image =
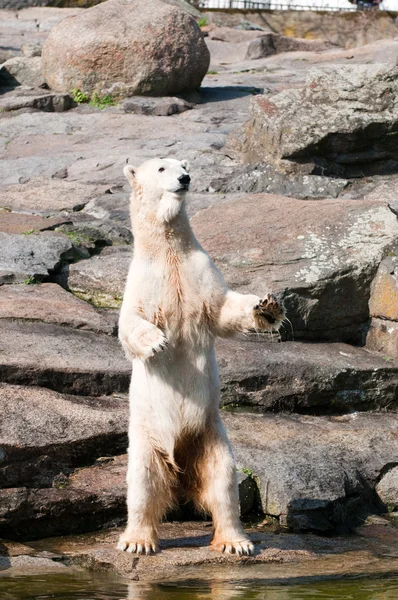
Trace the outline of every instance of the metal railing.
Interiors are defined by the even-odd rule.
[[[193,0],[191,3],[201,10],[274,10],[282,11],[284,10],[303,11],[311,10],[316,11],[325,11],[338,12],[342,11],[351,12],[359,10],[379,10],[378,5],[374,6],[359,2],[359,6],[354,4],[350,6],[348,2],[343,5],[338,5],[332,0],[330,2],[327,0],[315,0],[306,4],[302,4],[294,0],[285,2],[276,2],[272,0],[265,1],[239,0]]]

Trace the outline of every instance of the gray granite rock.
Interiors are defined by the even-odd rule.
[[[65,236],[51,232],[39,234],[33,233],[29,235],[8,234],[0,232],[0,244],[2,251],[0,258],[0,283],[21,283],[30,278],[45,278],[61,266],[62,261],[73,259],[75,253],[71,241]]]
[[[95,396],[128,390],[131,372],[131,366],[126,360],[117,339],[105,334],[97,334],[91,331],[77,330],[68,327],[41,322],[13,321],[4,319],[1,323],[2,334],[0,358],[0,381],[8,383],[41,386],[67,393]]]

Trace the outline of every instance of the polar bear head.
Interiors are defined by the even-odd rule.
[[[133,201],[140,213],[155,214],[160,222],[169,222],[176,217],[180,210],[190,183],[190,177],[188,173],[189,167],[188,161],[165,158],[155,158],[147,161],[137,168],[129,165],[124,166],[124,173],[133,190]]]

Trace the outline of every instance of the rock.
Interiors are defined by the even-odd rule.
[[[270,162],[287,171],[300,170],[317,174],[350,177],[393,172],[398,168],[397,138],[398,108],[396,97],[398,90],[398,68],[390,65],[356,65],[350,66],[328,65],[311,69],[307,76],[304,88],[287,90],[271,97],[257,95],[251,101],[251,115],[246,128],[246,139],[243,144],[243,150],[246,160],[253,162]]]
[[[389,251],[393,256],[386,257],[381,263],[376,276],[372,284],[371,293],[369,304],[370,314],[372,318],[369,330],[366,339],[366,344],[369,349],[378,351],[383,353],[387,359],[398,359],[398,259],[393,250]]]
[[[64,558],[63,564],[79,569],[78,577],[71,572],[70,579],[57,577],[57,590],[62,597],[67,597],[70,590],[70,580],[73,579],[73,589],[82,597],[89,590],[92,598],[96,595],[124,597],[133,600],[143,600],[147,595],[147,587],[155,582],[163,582],[169,590],[169,584],[186,586],[187,573],[195,573],[212,597],[217,598],[226,590],[230,597],[232,588],[230,581],[241,581],[245,590],[237,590],[238,597],[245,593],[248,585],[257,589],[265,585],[275,586],[275,580],[288,586],[295,580],[319,581],[320,573],[328,578],[338,579],[342,577],[353,578],[352,585],[345,581],[342,585],[346,594],[359,588],[358,577],[381,577],[396,567],[396,528],[368,526],[356,529],[356,535],[332,537],[328,536],[274,532],[271,527],[262,524],[257,527],[245,527],[256,547],[256,554],[252,557],[237,557],[233,555],[215,553],[208,546],[211,536],[211,524],[207,522],[187,522],[182,523],[165,523],[160,526],[161,552],[149,558],[118,552],[115,548],[121,530],[113,529],[92,535],[65,537],[29,542],[29,548],[34,548],[34,557],[43,554]],[[42,588],[35,586],[35,590],[45,592],[49,582],[44,580]],[[117,574],[122,577],[122,584],[118,584]],[[108,576],[101,576],[102,571],[109,571]],[[125,581],[129,580],[127,591]]]
[[[237,31],[238,30],[247,31],[257,31],[262,32],[266,31],[266,28],[255,23],[251,22],[247,20],[241,20],[236,26]]]
[[[305,199],[310,198],[318,199],[325,198],[337,198],[348,185],[348,180],[314,175],[303,175],[299,173],[294,175],[278,172],[271,164],[261,164],[255,165],[251,164],[232,170],[230,174],[223,177],[214,179],[211,183],[211,187],[217,192],[228,193],[242,192],[251,193],[269,193]]]
[[[11,458],[8,466],[0,467],[0,474],[4,475],[3,484],[9,484],[1,492],[3,504],[0,499],[0,534],[15,538],[15,532],[23,532],[22,538],[40,537],[47,535],[59,535],[85,532],[118,523],[125,519],[127,514],[126,493],[127,454],[112,457],[108,454],[126,448],[127,442],[128,401],[116,405],[112,414],[110,399],[100,399],[99,408],[105,416],[108,409],[110,419],[107,431],[96,436],[98,443],[94,444],[94,436],[88,430],[74,441],[69,431],[75,432],[76,424],[71,420],[68,431],[62,436],[70,442],[66,448],[62,445],[50,450],[35,443],[34,454],[27,459],[22,455],[14,465]],[[241,515],[251,512],[257,498],[257,485],[252,478],[240,472],[239,484]],[[72,470],[76,463],[77,450],[81,462],[99,458],[93,465]],[[57,427],[51,418],[51,432]],[[72,419],[76,411],[72,405]],[[65,404],[70,399],[64,395]],[[28,487],[7,487],[11,485]],[[92,399],[82,399],[87,402]]]
[[[372,284],[370,300],[369,302],[370,316],[398,322],[398,258],[395,254],[394,256],[386,257],[381,263],[376,276]]]
[[[387,361],[381,356],[360,348],[338,343],[310,343],[298,342],[268,343],[254,338],[249,340],[221,340],[217,342],[217,357],[220,370],[221,384],[221,400],[223,408],[238,406],[242,408],[247,406],[260,411],[283,412],[292,412],[304,414],[334,414],[351,413],[356,410],[360,411],[386,409],[395,410],[398,406],[397,390],[398,382],[398,364]]]
[[[42,94],[34,96],[19,96],[15,98],[6,98],[0,101],[0,112],[9,112],[19,110],[30,110],[28,109],[38,110],[46,112],[63,112],[72,108],[73,102],[69,95],[65,94]]]
[[[394,466],[387,471],[382,477],[376,487],[376,490],[383,503],[385,504],[389,512],[393,512],[398,510],[398,466]]]
[[[104,334],[97,334],[91,331],[77,330],[62,326],[40,322],[10,321],[5,319],[1,321],[2,335],[0,354],[0,381],[7,383],[16,384],[41,386],[67,393],[95,396],[128,391],[131,372],[131,366],[126,360],[117,339]]]
[[[51,283],[44,283],[39,285],[4,285],[0,287],[0,319],[40,321],[57,325],[65,325],[77,329],[89,330],[98,333],[116,334],[117,326],[117,314],[107,311],[99,311],[89,304],[77,298],[72,294],[67,292],[58,285]]]
[[[385,360],[398,360],[398,322],[382,319],[372,318],[366,338],[366,345],[368,349],[382,353]]]
[[[329,42],[322,40],[312,40],[289,37],[270,32],[254,38],[248,47],[245,59],[260,59],[275,54],[286,52],[300,51],[319,52],[333,48],[334,45]]]
[[[218,265],[231,288],[246,292],[265,293],[271,290],[283,296],[288,317],[292,323],[295,338],[363,343],[369,320],[369,300],[371,285],[381,260],[398,237],[398,220],[383,201],[333,200],[307,201],[263,194],[244,197],[200,211],[191,219],[196,236]]]
[[[122,191],[113,191],[110,193],[106,193],[91,200],[87,203],[82,212],[82,213],[90,215],[96,219],[105,221],[109,220],[118,222],[124,224],[122,225],[130,226],[130,193]]]
[[[0,568],[2,576],[8,576],[22,578],[31,576],[36,578],[41,576],[59,574],[65,575],[69,570],[65,564],[59,562],[58,557],[52,558],[37,556],[29,556],[24,555],[14,557],[0,556]]]
[[[0,211],[0,232],[4,233],[19,234],[29,234],[36,233],[40,231],[51,230],[65,222],[68,219],[64,217],[45,218],[38,216],[10,212],[2,210],[4,211]]]
[[[237,475],[239,492],[239,497],[240,515],[243,516],[258,508],[258,490],[257,485],[251,474],[248,474],[241,471],[238,471]]]
[[[27,58],[30,58],[37,57],[41,56],[42,50],[42,45],[38,43],[25,43],[27,44],[22,44],[21,49],[22,55]]]
[[[53,179],[42,177],[35,177],[30,179],[27,183],[8,186],[1,194],[1,206],[13,210],[23,210],[21,211],[37,214],[53,214],[60,211],[67,210],[75,211],[80,210],[92,199],[97,195],[104,191],[104,186],[93,184],[86,184],[57,178]]]
[[[200,19],[202,15],[201,11],[196,8],[186,0],[162,0],[162,3],[163,2],[170,5],[175,6],[191,15]]]
[[[69,489],[65,490],[54,488],[31,489],[27,488],[12,488],[1,491],[0,508],[0,532],[2,536],[32,539],[93,530],[104,525],[110,527],[121,523],[120,515],[124,512],[125,499],[115,502],[114,494],[109,498],[104,494],[99,496],[91,492],[87,493],[77,490]]]
[[[2,251],[0,258],[0,283],[23,283],[26,279],[37,278],[41,279],[47,277],[61,266],[62,261],[74,259],[75,253],[71,241],[65,236],[51,232],[41,234],[21,235],[4,233],[0,232],[0,244]]]
[[[68,268],[67,282],[69,287],[74,293],[98,306],[111,307],[115,308],[120,307],[124,291],[125,284],[129,267],[132,259],[131,246],[116,246],[106,248],[98,255],[71,265]]]
[[[378,510],[374,488],[384,467],[396,459],[398,448],[397,430],[398,418],[396,414],[376,414],[356,413],[342,417],[264,416],[223,414],[239,469],[243,467],[252,471],[260,491],[263,511],[268,515],[278,517],[282,523],[295,530],[332,530],[342,525],[350,525],[360,521],[361,516]]]
[[[264,35],[264,32],[261,30],[249,30],[227,27],[213,27],[209,32],[209,38],[213,40],[226,42],[233,43],[250,42],[254,39]]]
[[[128,406],[128,399],[112,397],[91,398],[70,396],[42,388],[0,384],[2,412],[2,421],[0,427],[0,459],[1,488],[39,487],[74,488],[71,480],[63,483],[72,469],[85,464],[89,464],[102,457],[125,452],[127,444]],[[92,496],[95,492],[94,477],[90,482]],[[14,491],[8,492],[15,498]]]
[[[131,244],[133,240],[132,234],[130,228],[110,220],[102,220],[90,219],[86,214],[80,213],[72,217],[72,223],[65,224],[56,229],[68,236],[73,242],[75,247],[79,248],[84,255],[84,258],[88,258],[92,254],[97,253],[106,246],[121,244]]]
[[[13,87],[16,85],[22,85],[34,87],[41,87],[45,81],[42,73],[41,64],[41,57],[36,57],[28,58],[24,56],[17,56],[9,59],[1,65],[0,72],[0,85]]]
[[[113,97],[123,97],[137,95],[167,96],[198,88],[209,66],[209,54],[199,28],[194,19],[182,10],[155,0],[111,0],[93,7],[75,17],[67,18],[53,28],[43,48],[42,57],[43,74],[50,88],[60,92],[69,92],[74,88],[90,94],[95,91],[101,96],[111,93]]]
[[[160,98],[142,97],[138,97],[134,98],[128,98],[121,104],[121,108],[127,113],[147,115],[168,116],[180,113],[193,108],[193,104],[177,97],[164,97]]]

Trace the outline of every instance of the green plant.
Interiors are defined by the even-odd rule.
[[[73,89],[71,92],[72,97],[73,101],[79,104],[84,103],[88,103],[90,99],[89,95],[83,92],[79,89]]]
[[[253,476],[253,471],[250,469],[244,467],[243,466],[240,470],[245,474],[252,478]]]
[[[23,235],[30,235],[34,233],[35,233],[36,230],[34,229],[30,229],[25,232],[23,232]]]
[[[108,106],[113,106],[115,105],[115,101],[113,99],[111,95],[107,95],[101,98],[98,96],[97,92],[94,92],[89,103],[90,105],[91,106],[102,109]]]
[[[207,74],[208,75],[216,75],[219,73],[216,71],[210,70],[212,71],[208,71]]]
[[[207,18],[205,17],[201,17],[203,18],[199,19],[198,23],[199,27],[202,27],[207,25]]]
[[[26,285],[32,285],[40,283],[41,282],[34,277],[36,276],[30,276],[24,280],[23,283]]]

